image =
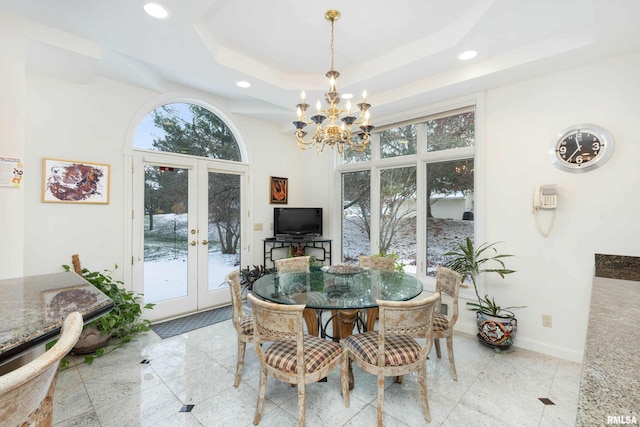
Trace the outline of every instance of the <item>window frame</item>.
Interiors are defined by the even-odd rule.
[[[474,241],[484,241],[484,171],[482,170],[484,145],[484,96],[480,93],[464,98],[439,104],[419,110],[398,114],[382,122],[375,130],[379,131],[410,123],[418,125],[418,138],[417,153],[400,157],[380,158],[380,149],[379,132],[372,133],[371,142],[371,160],[344,164],[336,154],[334,173],[332,177],[332,189],[337,185],[341,185],[343,173],[370,170],[371,178],[371,204],[371,253],[379,253],[379,209],[373,209],[380,204],[380,174],[382,170],[395,167],[416,166],[417,191],[416,214],[416,235],[425,237],[427,233],[426,202],[425,198],[427,166],[431,163],[468,159],[474,159]],[[425,137],[427,120],[458,114],[470,111],[474,112],[475,146],[428,152],[426,144],[421,143]],[[426,276],[426,257],[427,245],[426,238],[418,238],[416,244],[416,275],[421,281],[426,291],[435,291],[435,278]],[[343,254],[342,241],[342,200],[342,193],[337,191],[331,201],[332,223],[332,234],[340,237],[336,239],[335,252],[342,259]],[[471,288],[461,288],[460,297],[472,299],[476,296]],[[479,277],[479,291],[484,291],[484,281]]]

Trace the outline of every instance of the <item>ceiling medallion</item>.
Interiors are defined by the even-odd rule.
[[[351,114],[351,102],[347,100],[345,108],[341,109],[339,105],[341,101],[340,96],[336,88],[336,81],[340,73],[334,69],[334,22],[340,18],[340,12],[336,10],[330,10],[325,13],[325,19],[331,22],[331,69],[325,74],[329,81],[329,91],[325,94],[326,108],[323,110],[319,99],[316,104],[316,114],[310,117],[310,122],[305,121],[307,111],[309,107],[305,100],[306,96],[303,90],[301,96],[301,101],[297,106],[297,120],[293,122],[296,129],[295,133],[299,149],[304,150],[315,147],[318,154],[322,152],[326,146],[336,147],[340,155],[344,154],[345,145],[355,152],[362,153],[370,142],[370,132],[375,127],[369,124],[369,109],[371,105],[366,102],[366,89],[362,94],[362,102],[356,105],[360,111],[359,119]],[[303,129],[308,125],[312,123],[316,125],[315,131],[310,140],[306,141],[304,139],[308,132]],[[352,131],[352,124],[360,125],[360,131],[356,133]],[[327,123],[323,127],[323,122],[328,119]]]

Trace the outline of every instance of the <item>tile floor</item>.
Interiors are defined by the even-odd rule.
[[[109,354],[97,359],[91,364],[76,364],[81,358],[69,357],[70,367],[59,374],[54,402],[54,423],[55,427],[72,426],[252,426],[258,387],[258,362],[252,345],[248,344],[241,386],[233,388],[236,356],[236,335],[230,320],[163,340],[151,331]],[[432,421],[429,425],[423,418],[415,374],[407,376],[402,384],[393,383],[391,377],[386,381],[384,426],[562,426],[575,425],[582,365],[516,348],[500,353],[479,344],[475,336],[457,332],[453,341],[459,381],[451,379],[444,341],[442,359],[437,359],[433,348],[428,363],[428,387]],[[350,393],[350,408],[345,408],[340,392],[339,369],[333,371],[326,382],[307,385],[306,420],[308,426],[370,426],[376,424],[377,380],[354,366],[355,389]],[[297,389],[270,378],[260,426],[297,426]],[[544,405],[539,398],[549,398],[555,405]]]

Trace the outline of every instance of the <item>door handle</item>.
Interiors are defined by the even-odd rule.
[[[207,245],[208,244],[208,240],[202,240],[202,245]]]
[[[195,241],[191,241],[190,244],[192,246],[196,246],[197,242]]]

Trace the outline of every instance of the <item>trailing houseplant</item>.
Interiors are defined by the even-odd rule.
[[[471,239],[467,237],[464,243],[459,243],[459,250],[447,252],[445,256],[453,257],[446,263],[447,267],[463,275],[463,281],[468,277],[472,282],[477,300],[477,302],[467,302],[467,307],[477,312],[477,318],[479,337],[487,344],[499,347],[507,347],[511,345],[517,329],[517,320],[511,310],[525,306],[515,306],[503,307],[497,304],[494,299],[486,294],[482,298],[478,292],[477,280],[481,273],[495,273],[503,278],[507,275],[516,272],[505,267],[504,259],[513,255],[499,253],[495,247],[500,242],[484,243],[475,248]]]
[[[142,305],[142,294],[127,290],[122,281],[113,279],[112,272],[119,267],[115,265],[114,270],[92,271],[85,268],[80,269],[82,277],[114,301],[114,306],[111,311],[85,325],[85,334],[90,335],[92,330],[97,331],[94,345],[77,345],[73,352],[82,354],[95,351],[98,356],[104,354],[104,347],[111,338],[118,338],[120,345],[129,342],[136,334],[150,330],[150,320],[141,318],[143,309],[152,309],[155,304],[149,303]],[[66,272],[72,269],[67,265],[62,265]]]

